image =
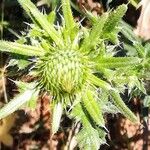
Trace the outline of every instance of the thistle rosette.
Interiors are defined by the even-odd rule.
[[[108,44],[107,40],[114,44],[118,44],[118,33],[120,29],[119,23],[127,9],[126,5],[119,6],[116,10],[109,13],[105,13],[99,17],[95,17],[88,13],[87,15],[91,23],[92,28],[88,29],[75,22],[72,13],[69,0],[62,0],[62,11],[63,9],[62,25],[56,24],[56,15],[54,11],[47,15],[40,12],[30,0],[18,0],[21,5],[28,15],[29,15],[33,22],[30,26],[31,28],[27,34],[17,41],[15,42],[0,41],[0,51],[8,52],[26,56],[30,58],[26,60],[30,65],[29,74],[35,72],[36,77],[36,81],[32,83],[24,83],[17,81],[15,81],[20,90],[20,94],[3,107],[0,111],[0,118],[3,118],[12,113],[25,103],[36,102],[36,98],[40,91],[46,91],[50,93],[54,96],[53,101],[53,113],[52,132],[55,133],[59,128],[62,113],[65,112],[71,118],[82,123],[82,130],[76,135],[81,149],[99,149],[99,145],[105,143],[105,130],[106,132],[104,116],[105,113],[115,113],[120,112],[129,119],[134,122],[138,122],[136,117],[125,104],[121,98],[120,93],[123,93],[126,87],[129,86],[130,81],[134,78],[132,86],[133,87],[140,84],[135,70],[142,60],[137,57],[113,57],[116,52],[114,46]],[[19,66],[20,59],[17,64]]]

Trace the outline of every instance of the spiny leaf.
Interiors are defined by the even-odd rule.
[[[27,61],[29,60],[19,59],[11,59],[9,62],[8,66],[13,66],[17,65],[19,70],[21,70],[27,67],[31,62]]]
[[[144,58],[145,56],[145,50],[141,43],[137,42],[134,42],[134,47],[136,48],[138,56],[141,58]]]
[[[51,3],[52,10],[56,9],[60,1],[61,0],[49,0],[51,1],[47,0],[47,2]]]
[[[127,52],[127,55],[130,56],[137,56],[137,53],[136,48],[129,44],[125,43],[124,44],[124,50],[128,51]]]
[[[101,67],[110,68],[118,68],[122,67],[133,66],[138,65],[141,61],[142,60],[137,57],[113,57],[109,58],[101,57],[100,58],[96,58],[95,60],[97,63],[96,68],[103,68]]]
[[[54,134],[58,131],[60,124],[61,119],[63,111],[63,107],[61,103],[57,103],[57,105],[56,103],[53,109],[52,125],[52,134]]]
[[[94,24],[98,21],[98,17],[96,16],[91,12],[87,10],[85,10],[86,12],[84,15],[88,18],[91,23]]]
[[[86,128],[83,128],[77,135],[77,141],[78,139],[80,149],[85,150],[98,150],[100,146],[101,142],[101,139],[99,138],[99,134],[97,130],[96,130],[90,126]]]
[[[88,78],[89,81],[95,85],[102,88],[102,89],[107,90],[111,90],[112,89],[111,85],[104,81],[100,79],[94,75],[89,75]]]
[[[98,43],[98,41],[102,33],[102,30],[107,19],[108,15],[108,14],[105,13],[105,14],[100,17],[99,16],[99,20],[98,18],[97,21],[94,25],[88,37],[84,39],[81,49],[81,50],[86,52],[87,50],[87,52],[94,48],[95,48],[95,47]]]
[[[100,144],[104,144],[105,142],[105,131],[101,129],[98,126],[96,129],[92,127],[92,126],[87,115],[85,113],[83,109],[83,108],[79,102],[78,104],[74,105],[76,106],[72,108],[74,109],[72,110],[70,115],[75,118],[82,123],[83,126],[81,130],[76,136],[77,139],[79,144],[80,149],[93,150],[98,150],[100,145]]]
[[[119,6],[117,9],[110,13],[110,14],[104,26],[103,31],[103,38],[106,39],[107,39],[114,43],[118,43],[119,42],[117,37],[118,35],[118,33],[120,30],[118,27],[119,24],[127,9],[127,5],[123,4],[124,5]]]
[[[94,84],[100,87],[108,92],[112,96],[114,104],[115,104],[122,114],[132,121],[135,122],[137,122],[137,118],[136,117],[125,104],[121,98],[118,92],[111,87],[107,82],[103,81],[102,81],[96,77],[93,76],[91,80],[93,83]]]
[[[149,59],[150,57],[150,43],[146,43],[144,47],[145,49],[145,55],[144,56]]]
[[[75,26],[75,22],[73,17],[71,9],[70,0],[62,0],[62,5],[63,13],[65,21],[66,28],[73,28]]]
[[[33,95],[36,94],[37,96],[37,91],[34,90],[36,89],[29,89],[25,91],[24,92],[19,94],[18,96],[13,99],[7,104],[2,108],[0,110],[0,119],[4,118],[9,115],[13,113],[14,112],[24,104],[28,101],[30,101]]]
[[[21,5],[34,22],[35,24],[40,25],[40,28],[44,29],[49,36],[54,40],[56,44],[61,44],[61,42],[62,42],[60,37],[59,35],[51,23],[49,23],[49,22],[46,15],[44,15],[41,13],[39,11],[35,6],[30,0],[18,0]]]
[[[37,47],[23,44],[19,44],[15,42],[1,41],[0,42],[0,51],[8,52],[22,55],[31,56],[41,56],[45,54],[44,51],[44,49]]]
[[[105,24],[103,32],[105,33],[109,33],[113,31],[114,31],[114,30],[118,25],[124,15],[127,10],[127,5],[123,4],[124,5],[120,5],[117,9],[110,13],[110,14]]]
[[[130,82],[128,84],[129,88],[131,85],[132,89],[131,87],[132,90],[135,85],[141,92],[142,92],[146,95],[147,95],[146,90],[144,86],[144,83],[141,81],[139,81],[138,77],[133,75],[134,76],[128,77],[130,78]]]
[[[88,89],[83,97],[83,100],[82,98],[85,107],[87,111],[90,115],[93,120],[99,125],[103,127],[104,127],[104,119],[102,113],[102,111],[100,107],[98,107],[98,104],[94,98],[94,94],[89,90]]]
[[[69,30],[69,33],[72,37],[73,39],[74,35],[74,29],[76,25],[73,17],[71,9],[70,0],[62,0],[62,4],[63,14],[64,16],[66,29]]]
[[[111,114],[115,114],[120,113],[119,108],[118,110],[117,106],[116,106],[111,102],[109,101],[106,103],[105,104],[102,108],[103,108],[103,113]],[[100,98],[100,100],[101,100],[101,99]]]
[[[48,20],[50,24],[54,24],[56,17],[56,12],[55,11],[51,11],[47,17],[47,21]]]
[[[102,109],[103,113],[108,113],[115,114],[120,113],[120,112],[116,106],[111,102],[109,100],[109,96],[108,92],[107,92],[103,90],[102,89],[99,95],[99,99],[100,99],[98,102],[99,105]]]
[[[133,114],[131,110],[127,107],[121,98],[119,93],[115,90],[111,90],[110,93],[112,97],[114,103],[123,115],[125,116],[131,121],[135,123],[138,123],[137,117]]]
[[[82,123],[82,118],[86,116],[85,115],[82,109],[82,107],[80,103],[79,103],[75,105],[72,110],[70,114],[71,117],[76,119],[77,121],[81,121]]]
[[[18,0],[18,1],[22,7],[26,12],[30,18],[31,18],[34,23],[36,23],[36,22],[33,16],[31,15],[29,7],[30,8],[37,10],[35,9],[37,9],[35,5],[29,0]]]
[[[122,27],[121,32],[127,39],[128,40],[130,40],[132,42],[136,41],[140,42],[140,40],[135,34],[133,31],[133,27],[132,27],[124,21],[122,19],[120,26]]]

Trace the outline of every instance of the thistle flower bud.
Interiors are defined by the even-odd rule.
[[[39,75],[40,79],[40,84],[43,88],[44,86],[46,90],[54,92],[53,93],[53,94],[66,92],[70,94],[80,89],[83,85],[86,79],[85,80],[86,75],[87,65],[85,57],[77,51],[71,50],[58,50],[48,54],[48,55],[41,58],[37,65],[38,67]]]

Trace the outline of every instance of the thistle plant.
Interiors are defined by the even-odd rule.
[[[28,74],[34,76],[35,76],[35,82],[27,83],[20,81],[14,81],[20,90],[20,94],[3,107],[0,111],[0,118],[3,118],[20,108],[22,105],[27,104],[31,107],[40,93],[47,92],[53,96],[53,115],[52,130],[53,134],[57,132],[61,119],[62,114],[64,113],[74,120],[74,122],[79,122],[82,124],[80,132],[76,135],[80,149],[89,149],[94,150],[99,149],[100,144],[104,144],[106,132],[104,113],[121,113],[133,122],[138,123],[136,116],[132,112],[124,103],[120,95],[123,94],[127,86],[133,88],[138,80],[133,80],[133,73],[142,60],[140,57],[116,57],[115,44],[119,44],[118,33],[120,30],[120,21],[127,9],[127,5],[122,5],[112,12],[106,12],[101,16],[95,17],[88,13],[87,15],[92,24],[91,28],[83,27],[80,22],[75,22],[72,13],[69,0],[61,0],[63,16],[61,15],[62,20],[60,24],[57,20],[55,12],[53,11],[48,15],[39,11],[33,3],[29,0],[17,0],[34,23],[29,25],[30,28],[28,32],[23,34],[20,38],[14,42],[4,41],[0,41],[0,51],[11,53],[12,57],[17,54],[20,57],[14,61],[14,59],[9,62],[9,65],[16,64],[22,69],[28,69]],[[26,62],[21,68],[20,65],[23,60]],[[129,84],[132,81],[132,87]],[[113,44],[109,44],[111,41]]]

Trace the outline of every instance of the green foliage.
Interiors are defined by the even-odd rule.
[[[105,144],[106,140],[105,142],[105,134],[104,130],[98,127],[99,130],[97,130],[95,129],[97,128],[92,125],[93,124],[90,120],[87,113],[84,108],[83,105],[82,105],[78,103],[73,109],[71,113],[71,117],[76,118],[76,120],[81,122],[83,126],[81,130],[77,135],[77,139],[79,143],[79,147],[82,149],[99,149],[99,145],[101,144]],[[101,131],[101,134],[99,134],[99,131]]]
[[[61,103],[56,103],[58,104],[54,105],[53,112],[52,125],[52,134],[54,134],[58,131],[60,124],[61,119],[63,111],[63,107]]]
[[[111,13],[110,14],[106,23],[105,22],[105,27],[103,31],[103,38],[109,39],[110,40],[115,43],[118,43],[119,42],[118,39],[117,35],[120,30],[118,27],[118,23],[119,24],[127,9],[127,7],[124,3],[124,5],[122,5],[116,9],[116,10]]]
[[[0,110],[0,118],[4,118],[12,113],[22,106],[24,104],[27,102],[31,101],[29,100],[34,100],[36,97],[36,100],[39,92],[39,90],[37,89],[35,89],[35,85],[36,87],[35,83],[31,83],[29,84],[17,81],[17,83],[15,80],[16,85],[18,86],[20,90],[18,91],[21,93],[14,98]]]
[[[107,68],[115,68],[126,67],[132,65],[137,65],[135,64],[142,62],[140,61],[142,60],[137,57],[117,57],[111,58],[107,57],[109,58],[101,57],[103,58],[99,57],[95,59],[98,63],[98,68],[104,68],[102,67]]]
[[[103,139],[101,138],[99,138],[99,134],[97,130],[91,127],[90,128],[90,124],[87,128],[84,127],[77,136],[78,142],[79,140],[80,149],[91,150],[95,149],[93,150],[99,149],[99,146],[100,144],[104,144],[106,142],[101,140]]]
[[[83,95],[83,104],[85,107],[85,108],[94,121],[96,124],[102,127],[104,126],[104,121],[101,108],[100,107],[99,105],[98,107],[96,100],[95,102],[94,96],[95,96],[93,92],[90,91],[92,90],[87,90],[86,92],[85,90],[85,95]]]
[[[114,103],[123,115],[125,116],[133,122],[136,122],[137,120],[137,119],[133,114],[126,106],[123,102],[118,92],[113,90],[111,91],[111,95],[113,99]]]
[[[53,96],[53,120],[52,129],[53,135],[59,128],[62,114],[64,113],[68,114],[68,116],[76,121],[80,121],[82,125],[82,129],[77,135],[77,139],[79,142],[79,147],[82,149],[88,149],[95,150],[99,149],[100,144],[106,143],[105,138],[106,132],[104,113],[121,113],[127,117],[127,118],[136,123],[138,122],[136,117],[128,108],[120,97],[120,93],[124,93],[126,86],[131,90],[137,86],[141,91],[145,91],[138,75],[141,65],[149,67],[145,58],[150,54],[147,49],[146,55],[139,51],[135,56],[119,57],[115,57],[116,52],[114,46],[107,44],[108,42],[118,43],[118,33],[120,30],[120,21],[127,9],[126,5],[119,6],[116,10],[106,13],[99,17],[90,16],[92,21],[92,26],[88,29],[84,27],[79,23],[76,23],[73,18],[69,0],[62,0],[62,7],[63,13],[62,24],[54,24],[55,17],[55,12],[51,12],[49,15],[41,13],[30,0],[18,0],[23,8],[33,21],[27,34],[25,34],[18,40],[14,42],[0,41],[0,51],[12,53],[26,56],[29,63],[29,68],[28,73],[34,75],[36,80],[32,83],[24,83],[17,81],[16,83],[20,90],[20,94],[3,107],[0,111],[0,119],[5,117],[19,108],[24,104],[32,108],[35,108],[35,98],[39,92],[47,92]],[[18,65],[20,61],[16,61]],[[138,49],[138,44],[136,49]]]
[[[103,15],[97,19],[96,23],[95,23],[88,36],[84,39],[81,49],[82,51],[86,51],[88,52],[92,49],[96,47],[99,42],[99,38],[101,37],[103,33],[103,29],[106,21],[108,17],[108,14],[105,14]]]
[[[123,30],[121,30],[122,34],[129,40],[125,43],[124,42],[124,46],[127,51],[127,55],[130,56],[128,55],[135,57],[140,57],[138,58],[142,59],[141,63],[138,67],[137,69],[138,71],[138,76],[142,79],[150,80],[149,76],[150,72],[150,46],[149,42],[147,42],[143,43],[141,39],[139,39],[133,35],[133,31],[132,27],[131,27],[124,22],[122,22],[123,28]],[[127,33],[129,34],[126,34]]]
[[[139,4],[140,0],[129,0],[129,1],[133,6],[137,8],[138,6],[138,2]]]
[[[126,42],[124,42],[124,46],[127,51],[127,55],[129,56],[138,57],[143,60],[142,61],[138,66],[136,72],[134,70],[134,75],[132,76],[132,80],[129,85],[133,87],[133,83],[134,84],[138,87],[133,90],[133,88],[129,91],[131,91],[131,95],[138,97],[142,95],[141,102],[143,104],[142,107],[142,112],[141,112],[145,121],[147,122],[148,116],[149,107],[150,99],[149,90],[150,72],[150,46],[149,41],[147,42],[143,42],[142,39],[136,37],[133,33],[133,28],[125,23],[126,22],[122,22],[123,30],[121,30],[121,31],[124,36]],[[140,77],[140,81],[139,79]],[[145,88],[146,86],[146,90]],[[144,92],[144,96],[143,94]]]
[[[41,48],[33,46],[20,44],[19,43],[11,42],[4,41],[0,41],[0,46],[1,44],[0,49],[0,51],[3,51],[17,54],[31,56],[37,56],[44,55],[44,50]]]

